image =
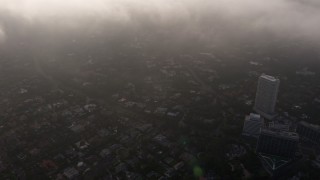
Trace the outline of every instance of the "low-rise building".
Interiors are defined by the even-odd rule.
[[[259,114],[249,113],[251,114],[245,117],[245,118],[243,130],[242,135],[249,136],[253,137],[258,138],[260,133],[260,127],[261,129],[264,125],[264,120]]]
[[[298,123],[296,131],[298,133],[302,140],[307,140],[317,144],[320,144],[320,126],[318,125],[311,124],[304,121],[302,121]]]
[[[298,146],[299,139],[299,135],[296,133],[292,132],[278,131],[265,128],[263,128],[259,137],[256,152],[270,155],[283,157],[290,158],[294,157],[295,154]]]

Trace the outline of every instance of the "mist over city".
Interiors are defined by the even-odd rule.
[[[31,44],[58,45],[66,43],[69,39],[64,37],[72,35],[85,41],[95,38],[110,38],[114,41],[123,43],[130,42],[134,38],[145,40],[153,38],[152,44],[157,44],[179,46],[186,44],[191,41],[195,42],[199,45],[231,45],[233,41],[244,43],[262,43],[267,40],[273,40],[276,46],[280,41],[303,41],[318,46],[320,34],[319,32],[320,22],[319,2],[314,0],[305,1],[293,0],[256,1],[252,0],[230,0],[200,1],[190,0],[168,1],[155,0],[138,2],[131,0],[95,0],[91,1],[79,0],[57,1],[51,0],[44,2],[40,0],[2,0],[0,10],[1,21],[0,32],[1,42],[8,46],[29,39]],[[165,42],[155,42],[160,40]]]
[[[317,179],[320,175],[320,32],[320,0],[144,0],[0,0],[0,179],[298,179]]]

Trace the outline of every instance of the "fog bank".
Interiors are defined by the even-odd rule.
[[[48,0],[0,0],[0,43],[5,44],[1,47],[10,46],[27,41],[32,44],[37,45],[44,43],[57,45],[68,37],[75,39],[81,38],[90,39],[104,40],[106,42],[123,42],[137,38],[142,38],[146,41],[160,42],[165,41],[169,44],[179,46],[187,43],[202,44],[212,44],[216,45],[230,43],[234,41],[243,42],[286,40],[305,41],[315,43],[320,43],[320,1],[314,0],[208,0],[150,0],[146,1],[128,0]]]

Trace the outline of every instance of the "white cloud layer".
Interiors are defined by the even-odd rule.
[[[126,28],[133,26],[139,26],[146,21],[153,23],[161,28],[165,28],[173,26],[180,26],[182,31],[188,30],[188,33],[212,33],[213,30],[227,32],[229,31],[234,34],[239,33],[243,33],[248,34],[258,32],[266,32],[280,36],[287,36],[300,37],[308,39],[320,39],[320,1],[316,0],[214,0],[0,0],[0,13],[4,16],[8,15],[19,18],[31,24],[35,23],[50,24],[55,23],[61,27],[76,26],[82,26],[88,23],[95,24],[113,22],[126,25]]]
[[[1,28],[1,25],[0,27],[0,44],[2,44],[5,40],[6,38],[4,30]]]

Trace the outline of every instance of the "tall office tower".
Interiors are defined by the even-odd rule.
[[[273,119],[276,116],[275,109],[280,81],[280,80],[274,77],[268,75],[262,74],[259,78],[255,101],[254,110],[265,118],[271,120],[269,119]]]
[[[269,129],[264,128],[262,129],[261,130],[260,135],[259,137],[256,151],[259,153],[276,156],[282,157],[291,158],[294,156],[297,149],[299,139],[299,135],[298,134],[293,132],[277,131]]]
[[[320,126],[308,123],[304,121],[301,121],[300,123],[299,121],[296,131],[303,140],[307,140],[317,144],[320,144]]]
[[[245,118],[243,130],[242,135],[249,136],[253,137],[258,138],[260,134],[260,128],[262,128],[264,124],[264,120],[259,114],[249,113],[251,114],[245,117]]]

